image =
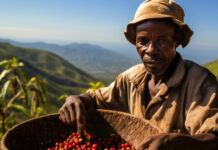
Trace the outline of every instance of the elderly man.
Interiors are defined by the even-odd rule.
[[[176,149],[207,150],[218,149],[218,85],[215,77],[207,70],[191,61],[183,60],[179,53],[176,52],[176,48],[180,45],[184,47],[188,44],[193,32],[184,21],[184,13],[182,8],[172,0],[147,0],[141,4],[137,10],[133,21],[128,24],[125,33],[126,39],[136,46],[137,51],[143,63],[135,66],[120,74],[113,83],[111,83],[108,87],[99,89],[95,91],[91,90],[84,94],[78,96],[74,95],[67,98],[65,103],[60,110],[60,119],[64,122],[70,123],[77,120],[80,129],[84,127],[84,118],[86,111],[89,107],[98,108],[102,108],[117,110],[127,112],[146,119],[163,130],[166,134],[145,137],[144,141],[140,145],[136,145],[137,149],[143,149],[150,146],[152,150],[161,149]]]

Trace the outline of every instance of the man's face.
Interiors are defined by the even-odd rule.
[[[174,25],[170,22],[166,20],[148,20],[137,25],[136,28],[136,48],[143,62],[145,67],[148,72],[154,75],[158,75],[159,76],[164,74],[167,70],[173,61],[175,57],[176,53],[177,42],[175,37],[177,36],[175,34],[176,30],[175,25]]]

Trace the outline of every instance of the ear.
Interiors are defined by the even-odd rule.
[[[176,43],[176,49],[181,43],[182,35],[181,31],[177,31],[179,32],[176,32],[176,37],[175,35]]]

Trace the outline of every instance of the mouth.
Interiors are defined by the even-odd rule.
[[[151,68],[152,68],[156,67],[160,65],[160,63],[163,63],[159,60],[151,60],[144,62],[145,65]]]
[[[153,64],[156,64],[162,62],[159,60],[150,60],[145,63]]]
[[[143,58],[144,65],[148,67],[149,68],[156,68],[160,66],[164,63],[164,59],[159,56],[149,56],[145,55]]]
[[[158,66],[160,66],[156,63],[146,63],[146,67],[147,66],[150,68],[154,68]]]
[[[158,64],[162,62],[161,60],[147,60],[149,61],[145,61],[145,63],[150,64]]]

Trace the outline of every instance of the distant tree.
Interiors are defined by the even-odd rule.
[[[2,70],[0,74],[0,115],[1,132],[0,137],[12,126],[15,124],[13,116],[19,111],[29,118],[32,118],[37,117],[44,111],[46,102],[46,90],[45,85],[43,81],[35,77],[29,78],[23,70],[22,67],[25,65],[21,62],[19,62],[17,58],[13,58],[8,60],[4,60],[0,62],[0,70]]]

